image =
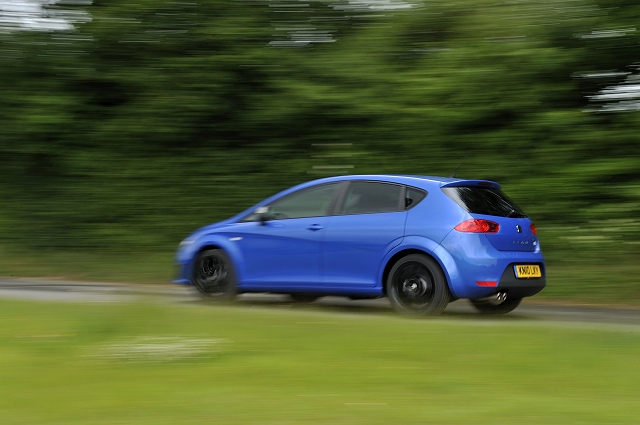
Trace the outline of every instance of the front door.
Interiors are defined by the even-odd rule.
[[[322,243],[327,226],[332,217],[328,216],[339,183],[330,183],[305,189],[286,196],[269,204],[265,222],[258,220],[239,224],[235,230],[238,246],[242,256],[241,264],[242,278],[241,285],[254,289],[279,290],[302,288],[321,284],[321,255]]]

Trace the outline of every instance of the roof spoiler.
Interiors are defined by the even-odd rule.
[[[481,187],[485,187],[499,189],[502,187],[497,183],[492,181],[484,180],[459,180],[454,182],[444,183],[440,186],[443,188],[448,187],[475,187],[473,186]]]

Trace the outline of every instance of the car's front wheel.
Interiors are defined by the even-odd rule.
[[[447,282],[444,274],[438,263],[431,258],[420,254],[412,254],[399,259],[391,269],[387,279],[386,286],[387,294],[394,309],[400,313],[412,315],[439,315],[446,307],[450,298]]]
[[[520,298],[508,298],[501,301],[494,296],[489,298],[469,299],[472,304],[481,314],[492,315],[500,315],[508,313],[512,311],[517,307],[518,307],[522,299]]]
[[[230,301],[234,299],[236,294],[236,281],[232,263],[229,257],[223,250],[217,249],[209,249],[199,253],[194,266],[192,281],[194,287],[206,298],[223,301]]]

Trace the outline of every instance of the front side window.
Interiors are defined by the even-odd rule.
[[[328,214],[333,196],[338,186],[338,183],[330,183],[302,190],[286,196],[271,203],[268,207],[267,217],[271,220],[309,217],[324,216]],[[253,213],[243,221],[255,221],[259,219],[258,215]]]
[[[400,198],[404,187],[399,185],[376,182],[355,181],[350,183],[346,193],[340,213],[344,215],[390,212],[399,211],[404,208],[405,200]]]

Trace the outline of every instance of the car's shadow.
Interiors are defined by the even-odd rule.
[[[343,297],[323,297],[311,303],[297,302],[292,300],[288,295],[270,294],[244,294],[237,297],[233,305],[238,308],[262,308],[280,310],[284,309],[301,311],[335,313],[345,314],[402,317],[399,313],[395,312],[386,298],[361,300],[353,300]],[[488,315],[477,312],[467,300],[458,300],[449,304],[444,312],[438,317],[444,319],[486,321],[521,322],[526,321],[536,321],[540,319],[531,315],[515,311],[505,315]],[[205,299],[198,299],[198,303],[209,304],[210,302]],[[412,317],[403,316],[412,319],[426,319],[422,316]]]

